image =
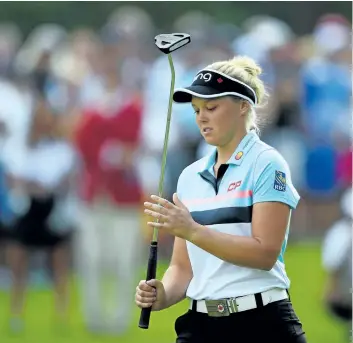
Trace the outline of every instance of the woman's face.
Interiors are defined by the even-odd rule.
[[[192,105],[196,115],[196,121],[202,135],[207,143],[214,146],[224,146],[231,142],[232,140],[238,132],[242,133],[246,131],[246,115],[249,109],[249,106],[247,102],[242,100],[237,100],[231,97],[224,97],[213,99],[204,99],[193,97],[192,101]]]

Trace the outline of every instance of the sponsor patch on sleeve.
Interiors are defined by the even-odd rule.
[[[274,189],[278,191],[285,191],[286,189],[286,177],[285,173],[276,170],[275,173]]]

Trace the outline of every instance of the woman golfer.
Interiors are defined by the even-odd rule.
[[[151,216],[159,219],[159,223],[148,223],[176,237],[170,265],[162,280],[140,281],[136,293],[136,303],[141,308],[152,306],[152,310],[159,311],[174,305],[186,297],[190,300],[189,311],[177,319],[175,325],[178,343],[238,342],[243,343],[305,343],[306,339],[300,322],[293,309],[288,293],[290,282],[286,274],[283,256],[286,248],[291,212],[298,204],[299,196],[292,184],[289,168],[282,156],[273,148],[260,140],[257,134],[255,107],[264,101],[265,93],[264,85],[260,79],[261,69],[253,60],[245,57],[237,57],[231,60],[214,63],[197,73],[191,86],[175,90],[173,98],[175,102],[182,103],[191,102],[200,131],[207,143],[216,147],[210,154],[187,167],[180,175],[176,193],[173,197],[173,203],[153,195],[150,202],[145,203],[145,212]]]

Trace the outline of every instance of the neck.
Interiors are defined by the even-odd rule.
[[[236,134],[230,142],[223,146],[218,146],[217,149],[217,163],[218,165],[222,164],[226,164],[240,143],[242,139],[246,136],[247,132],[245,130]]]

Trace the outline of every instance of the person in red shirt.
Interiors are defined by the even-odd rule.
[[[81,199],[79,245],[79,266],[82,273],[83,309],[86,326],[90,331],[119,334],[126,330],[130,322],[133,306],[133,285],[137,276],[141,239],[141,205],[143,194],[137,171],[138,166],[136,152],[139,147],[142,110],[139,98],[133,93],[123,88],[119,81],[115,59],[110,55],[112,51],[102,50],[104,73],[94,75],[88,81],[88,86],[83,85],[87,94],[93,94],[95,101],[89,95],[90,103],[84,107],[75,131],[74,140],[81,159],[81,174],[78,186]],[[107,311],[103,308],[103,282],[106,270],[114,277],[114,293],[108,302],[116,307],[111,317],[104,316]]]
[[[342,188],[348,187],[348,186],[352,184],[352,175],[353,177],[352,168],[352,154],[353,152],[351,147],[346,147],[342,149],[337,149],[336,173],[336,177],[338,185]]]
[[[131,98],[111,115],[105,116],[102,110],[96,109],[87,110],[83,113],[83,117],[78,127],[75,141],[82,157],[83,167],[82,176],[81,193],[84,200],[91,202],[98,196],[103,195],[110,198],[113,203],[117,205],[133,205],[140,204],[142,193],[141,187],[137,178],[134,157],[134,152],[138,149],[139,143],[139,137],[141,122],[141,107],[138,99]]]

